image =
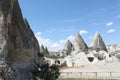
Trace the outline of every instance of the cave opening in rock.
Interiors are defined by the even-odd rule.
[[[94,58],[95,57],[87,57],[90,62],[93,62]]]

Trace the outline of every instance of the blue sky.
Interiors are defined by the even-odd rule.
[[[20,6],[22,10],[23,15],[28,21],[40,44],[40,45],[43,44],[47,46],[49,50],[58,50],[62,48],[63,48],[64,44],[67,39],[70,39],[72,42],[74,38],[74,37],[77,32],[80,32],[81,35],[85,41],[88,45],[88,47],[90,43],[92,38],[96,32],[99,32],[103,38],[106,44],[120,44],[120,4],[120,0],[19,0]]]

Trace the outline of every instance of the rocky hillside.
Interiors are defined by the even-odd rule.
[[[0,75],[1,73],[0,78],[2,80],[2,79],[4,75],[5,80],[31,80],[32,76],[32,74],[31,72],[34,68],[38,62],[38,58],[39,48],[38,42],[33,33],[26,19],[23,18],[20,7],[19,8],[18,0],[0,0]]]
[[[89,47],[86,44],[82,38],[79,33],[76,34],[73,44],[68,40],[65,44],[65,45],[64,49],[59,52],[59,56],[61,56],[61,59],[59,59],[60,57],[57,59],[53,59],[51,60],[51,64],[56,63],[57,64],[59,64],[55,62],[58,62],[59,60],[60,64],[58,65],[62,66],[65,65],[63,66],[72,67],[78,67],[83,66],[87,64],[100,64],[105,65],[103,64],[107,65],[109,63],[119,64],[120,62],[120,45],[108,45],[106,46],[103,39],[102,40],[102,36],[97,32],[93,38]]]

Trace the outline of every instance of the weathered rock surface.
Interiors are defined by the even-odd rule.
[[[74,51],[74,54],[72,55],[68,55],[70,56],[65,57],[65,62],[66,60],[67,67],[79,67],[83,65],[88,64],[90,63],[88,59],[87,60],[87,56],[84,52],[80,52]]]
[[[2,67],[0,67],[0,69],[3,69],[3,72],[6,74],[4,75],[6,79],[4,80],[31,80],[32,76],[32,74],[31,72],[34,68],[38,62],[38,58],[39,48],[38,42],[35,37],[26,19],[23,19],[23,18],[20,7],[19,8],[18,0],[0,0],[0,60],[3,60],[7,65],[8,71],[7,71]],[[11,72],[10,74],[9,71]],[[8,72],[9,74],[8,76]]]
[[[67,52],[69,54],[72,52],[73,46],[70,40],[67,40],[67,41],[64,48]]]
[[[97,32],[94,37],[90,45],[90,46],[92,49],[100,51],[101,50],[107,51],[107,49],[103,40],[100,34]]]
[[[107,47],[108,52],[113,52],[111,53],[115,52],[119,52],[120,54],[120,44],[113,44],[105,46]]]
[[[86,44],[78,32],[75,37],[73,47],[74,45],[74,50],[77,50],[86,51],[88,48]]]

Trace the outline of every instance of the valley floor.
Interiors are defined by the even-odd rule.
[[[112,63],[108,64],[110,63],[106,64],[87,64],[80,67],[66,68],[65,67],[60,69],[61,75],[60,77],[63,78],[112,78],[112,79],[116,78],[120,78],[120,63],[118,64],[114,63],[116,64]],[[75,80],[77,79],[72,79]]]

